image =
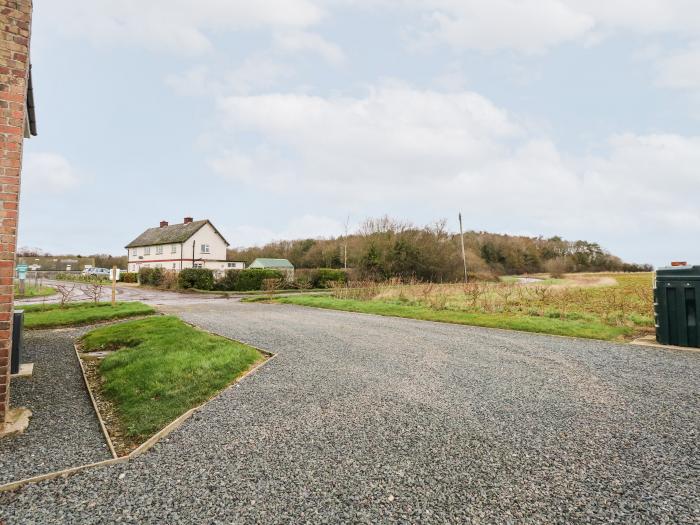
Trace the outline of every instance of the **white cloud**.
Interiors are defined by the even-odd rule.
[[[305,28],[318,23],[323,15],[322,9],[310,0],[261,0],[253,1],[209,0],[147,0],[68,0],[59,2],[45,2],[38,7],[46,18],[51,20],[51,27],[64,34],[87,38],[94,42],[123,45],[135,45],[187,54],[196,54],[208,51],[213,47],[208,33],[212,31],[241,30],[265,27],[274,29]]]
[[[459,49],[471,49],[490,51],[507,49],[527,53],[541,52],[558,45],[573,41],[588,45],[597,43],[607,36],[625,31],[645,35],[664,33],[687,37],[697,36],[700,26],[700,3],[693,0],[617,0],[612,2],[608,0],[405,0],[383,2],[384,7],[410,9],[422,16],[423,22],[411,31],[421,44],[442,42]],[[357,0],[349,4],[371,6],[377,3]]]
[[[658,84],[665,87],[679,89],[696,90],[700,89],[700,44],[692,47],[658,58],[656,64]]]
[[[282,240],[312,238],[322,238],[340,235],[343,231],[343,225],[334,219],[328,217],[310,214],[306,214],[299,217],[293,218],[283,227],[275,229],[267,228],[254,225],[241,225],[231,228],[226,228],[225,233],[230,243],[236,247],[263,245],[271,241]]]
[[[330,63],[337,65],[343,62],[344,58],[344,54],[340,48],[317,34],[301,31],[296,31],[292,32],[286,32],[276,35],[276,42],[278,47],[288,52],[296,53],[302,51],[308,51],[316,53]]]
[[[255,91],[270,89],[281,81],[293,77],[294,73],[293,69],[287,65],[266,56],[255,56],[247,59],[235,69],[221,72],[212,72],[208,66],[202,65],[196,66],[178,74],[170,74],[165,79],[165,83],[177,94],[189,96],[217,97],[226,94],[248,94]]]
[[[226,98],[220,103],[233,142],[263,136],[253,153],[242,150],[229,151],[211,162],[218,173],[265,192],[277,186],[289,197],[300,194],[336,208],[368,215],[394,211],[415,217],[418,210],[432,215],[461,208],[483,228],[538,231],[590,238],[613,238],[623,231],[640,235],[684,225],[687,234],[700,234],[700,212],[694,192],[687,190],[697,182],[696,166],[700,165],[700,137],[625,134],[610,138],[605,154],[588,157],[572,157],[562,154],[553,142],[521,126],[515,118],[480,95],[471,92],[443,93],[392,86],[373,89],[363,98],[327,98],[284,94]]]
[[[27,153],[23,161],[22,176],[22,186],[23,190],[38,190],[50,192],[64,192],[77,186],[80,180],[75,170],[67,160],[60,155],[52,153]]]

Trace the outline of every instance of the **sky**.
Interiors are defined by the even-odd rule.
[[[35,0],[31,53],[39,135],[25,142],[18,244],[56,253],[124,253],[123,245],[159,221],[182,222],[182,217],[209,218],[234,246],[260,245],[272,240],[341,235],[348,221],[351,230],[367,218],[387,215],[421,225],[444,219],[457,232],[457,212],[463,212],[465,229],[594,241],[627,261],[665,265],[674,259],[700,263],[700,2],[693,0],[200,0]]]

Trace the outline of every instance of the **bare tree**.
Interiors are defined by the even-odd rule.
[[[83,286],[81,286],[80,289],[83,293],[83,294],[89,298],[96,304],[99,302],[102,295],[103,285],[102,281],[93,281]]]
[[[71,284],[72,285],[64,284],[56,285],[55,287],[60,297],[59,303],[61,307],[64,307],[72,298],[75,291],[76,285],[75,283]]]

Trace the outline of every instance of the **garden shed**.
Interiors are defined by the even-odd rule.
[[[288,280],[294,280],[294,267],[287,259],[267,258],[256,258],[249,267],[251,269],[268,269],[277,270],[285,273]]]

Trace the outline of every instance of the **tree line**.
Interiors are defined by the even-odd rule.
[[[286,258],[297,268],[344,268],[346,264],[357,279],[413,278],[436,282],[448,282],[462,280],[464,272],[459,234],[449,232],[444,221],[421,227],[386,217],[366,220],[354,234],[326,239],[305,239],[276,241],[260,247],[229,249],[228,259],[250,263],[257,257]],[[473,231],[466,231],[464,237],[467,267],[470,274],[485,277],[508,274],[584,272],[597,271],[652,271],[651,265],[627,263],[605,250],[598,243],[582,240],[568,241],[556,236],[551,238],[519,236]]]

